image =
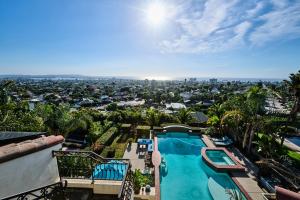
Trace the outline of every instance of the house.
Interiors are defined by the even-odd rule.
[[[191,114],[194,120],[192,124],[198,126],[207,122],[209,118],[202,112],[191,112]]]
[[[181,93],[180,94],[180,95],[183,99],[185,101],[190,99],[192,95],[192,93],[190,92],[183,92]]]
[[[170,109],[174,110],[185,109],[186,107],[184,104],[180,103],[169,103],[171,104],[166,104],[166,109]]]
[[[108,159],[101,157],[93,152],[85,151],[62,151],[62,144],[65,139],[61,136],[55,136],[51,135],[15,143],[11,143],[0,147],[0,199],[10,200],[17,199],[57,199],[61,200],[74,199],[88,200],[89,199],[110,199],[127,200],[131,199],[132,184],[129,184],[130,162],[128,159],[119,159],[114,162]],[[76,168],[73,164],[76,163]]]

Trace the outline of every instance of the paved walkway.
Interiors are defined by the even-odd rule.
[[[232,177],[238,184],[244,188],[244,189],[249,195],[253,200],[264,200],[262,194],[264,191],[259,187],[257,182],[256,179],[256,175],[258,171],[258,168],[250,161],[236,148],[231,148],[229,151],[231,152],[238,162],[246,168],[246,172],[235,172],[231,173]],[[202,138],[205,143],[208,147],[216,147],[207,135],[203,135]]]
[[[130,159],[130,161],[132,165],[132,170],[139,169],[142,171],[146,168],[145,167],[144,156],[139,156],[137,153],[137,143],[132,143],[130,148],[127,147],[124,153],[123,158],[126,159]]]

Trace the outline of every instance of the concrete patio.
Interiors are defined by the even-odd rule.
[[[132,166],[132,170],[139,169],[142,171],[145,169],[145,165],[144,156],[142,155],[138,155],[137,147],[138,147],[137,143],[132,143],[130,147],[128,145],[124,153],[123,158],[126,159],[130,159]]]

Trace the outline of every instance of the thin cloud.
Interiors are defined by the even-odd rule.
[[[300,37],[300,3],[281,0],[266,0],[260,1],[246,0],[217,0],[195,1],[192,0],[181,4],[178,8],[180,11],[174,22],[179,31],[177,35],[167,39],[163,40],[158,44],[163,53],[197,53],[216,52],[231,49],[240,48],[245,45],[254,46],[260,46],[277,39],[281,37],[290,38]]]

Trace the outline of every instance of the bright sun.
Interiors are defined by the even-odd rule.
[[[146,15],[148,23],[153,26],[159,26],[164,23],[164,22],[166,19],[166,9],[164,4],[158,1],[154,1],[156,2],[152,2],[148,7],[146,11]]]

